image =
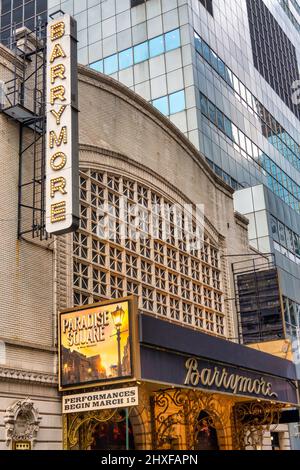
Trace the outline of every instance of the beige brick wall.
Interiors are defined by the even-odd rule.
[[[54,330],[53,279],[54,273],[53,252],[45,246],[17,239],[18,207],[19,139],[19,124],[0,113],[0,204],[1,208],[0,219],[0,328],[1,353],[0,362],[0,449],[6,449],[4,421],[5,412],[14,402],[30,397],[42,415],[41,425],[35,449],[52,449],[61,448],[61,430],[60,399],[58,395],[54,374],[56,370],[56,356],[54,352]],[[0,80],[7,81],[12,77],[13,69],[12,54],[0,45]],[[27,151],[24,169],[24,182],[32,178],[32,157]],[[25,137],[27,144],[32,138],[31,132],[26,132]]]

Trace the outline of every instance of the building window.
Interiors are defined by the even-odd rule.
[[[234,147],[245,159],[250,160],[256,165],[257,169],[267,177],[266,185],[287,204],[300,214],[300,186],[293,180],[267,155],[239,129],[230,121],[231,125],[233,139],[232,140]],[[200,93],[201,112],[204,109],[208,109],[207,119],[222,132],[225,133],[224,127],[220,127],[217,115],[222,114],[224,118],[226,117],[207,97]]]
[[[170,51],[179,47],[180,47],[180,33],[179,29],[176,29],[165,34],[165,49],[166,51]]]
[[[181,43],[180,36],[180,30],[176,29],[137,45],[97,61],[89,64],[89,67],[99,72],[103,72],[106,74],[110,75],[127,68],[144,61],[180,47]]]
[[[104,73],[108,75],[112,74],[118,71],[118,59],[117,55],[113,55],[104,59]]]
[[[300,117],[300,106],[292,102],[292,85],[294,81],[299,80],[299,75],[296,51],[295,47],[273,16],[262,0],[247,0],[247,6],[252,47],[254,66],[283,101],[299,119]]]
[[[140,44],[134,47],[134,63],[136,64],[140,62],[142,62],[148,59],[149,57],[149,52],[148,43],[147,41],[145,42]]]
[[[131,0],[131,8],[132,8],[145,3],[148,0]]]
[[[262,134],[281,154],[286,159],[298,170],[300,170],[300,146],[291,136],[286,130],[272,115],[265,107],[244,85],[232,72],[229,68],[201,37],[194,31],[194,41],[196,50],[201,56],[215,71],[227,84],[234,93],[236,99],[260,122]],[[220,127],[231,140],[233,140],[233,130],[232,125],[228,119],[224,115],[224,129],[220,120]],[[208,118],[208,108],[207,101],[201,99],[200,104],[201,112]],[[254,160],[258,158],[257,148],[253,146],[252,151]]]
[[[161,113],[167,116],[185,110],[185,95],[184,90],[181,90],[181,91],[162,97],[152,101],[152,105],[158,109]]]
[[[282,223],[277,219],[271,215],[271,231],[275,249],[287,257],[292,261],[300,265],[300,238],[298,234],[294,232]]]
[[[108,299],[134,294],[139,297],[139,309],[147,313],[160,315],[164,318],[223,336],[225,335],[225,319],[223,311],[222,276],[219,267],[219,251],[215,242],[205,233],[203,250],[188,251],[185,243],[181,243],[174,235],[183,236],[184,219],[174,212],[170,201],[147,186],[127,177],[94,170],[81,170],[81,182],[80,201],[86,210],[85,215],[86,221],[73,236],[73,293],[74,305],[82,305]],[[126,195],[132,208],[138,207],[142,214],[148,214],[149,219],[158,221],[158,229],[155,235],[144,236],[145,220],[140,224],[135,224],[135,229],[141,236],[137,235],[135,239],[110,239],[110,230],[116,230],[118,219],[114,214],[120,214],[121,197]],[[127,224],[131,223],[132,210],[129,209]],[[190,233],[196,230],[195,225],[191,224]],[[101,209],[101,219],[97,209]],[[206,316],[205,312],[209,312],[209,320]],[[109,225],[112,220],[115,226]],[[100,233],[97,224],[101,225]]]
[[[128,49],[123,51],[119,53],[119,68],[120,70],[124,69],[133,65],[133,56],[132,49],[130,48]]]
[[[155,57],[164,53],[164,39],[163,35],[161,35],[149,41],[150,57]]]
[[[20,0],[16,2],[8,1],[2,1],[1,4],[0,29],[0,40],[5,46],[9,47],[13,46],[12,36],[14,27],[19,28],[22,26],[26,26],[29,30],[33,31],[38,25],[39,17],[45,23],[47,19],[47,0]]]
[[[200,2],[207,10],[212,17],[213,15],[213,11],[212,0],[200,0]]]
[[[185,109],[185,101],[184,90],[180,90],[182,91],[179,91],[170,95],[169,97],[170,105],[170,114],[174,114],[181,111]]]
[[[165,96],[152,101],[153,106],[159,110],[163,115],[168,116],[170,113],[168,96]]]

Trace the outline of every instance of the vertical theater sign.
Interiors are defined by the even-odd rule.
[[[50,22],[47,31],[47,132],[46,165],[46,231],[51,234],[61,234],[73,231],[78,227],[78,141],[78,113],[77,56],[76,21],[67,14]]]

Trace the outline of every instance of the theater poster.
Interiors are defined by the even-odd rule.
[[[132,310],[134,302],[132,298],[125,298],[110,302],[95,304],[64,311],[59,314],[59,335],[60,343],[59,360],[60,364],[59,385],[60,390],[68,390],[92,386],[113,381],[118,381],[133,377],[132,352]]]

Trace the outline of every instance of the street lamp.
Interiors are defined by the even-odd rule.
[[[125,311],[118,304],[115,311],[111,312],[111,314],[115,328],[116,328],[116,332],[118,347],[118,376],[122,376],[121,363],[121,352],[120,348],[121,338],[121,328],[123,320],[125,313]]]

